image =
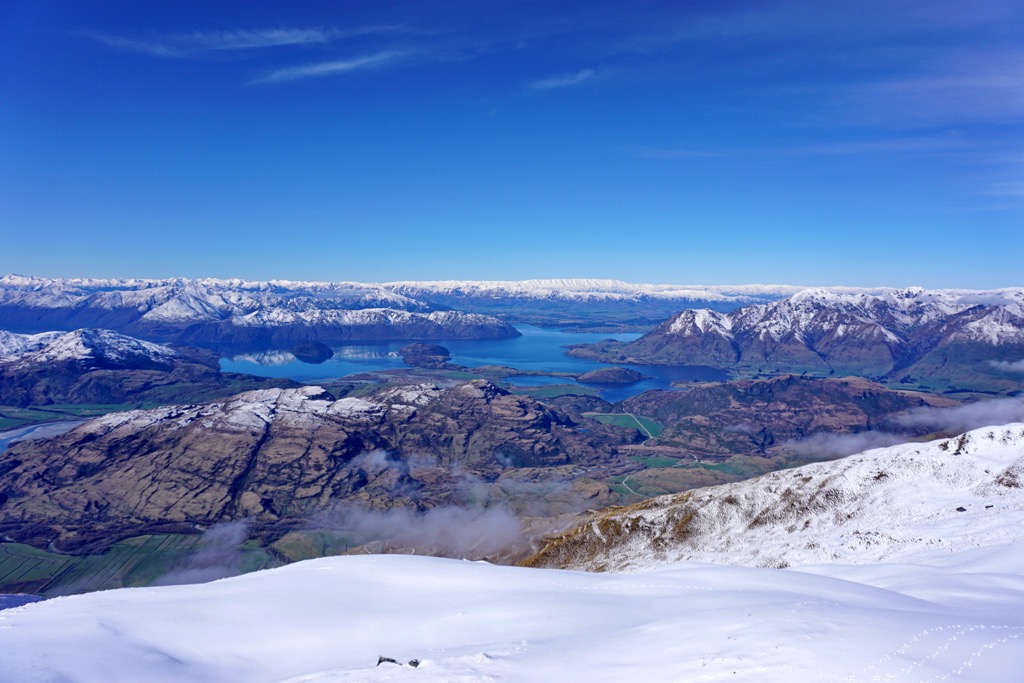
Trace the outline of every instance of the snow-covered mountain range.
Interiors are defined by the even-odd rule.
[[[234,296],[224,296],[227,302],[243,305],[266,296],[287,298],[304,296],[331,301],[343,301],[351,308],[391,308],[405,310],[424,310],[424,300],[439,296],[531,299],[610,300],[653,298],[681,301],[703,301],[735,306],[786,297],[805,288],[791,285],[686,285],[629,283],[613,279],[572,278],[513,281],[398,281],[385,283],[331,282],[281,280],[260,281],[242,279],[192,278],[144,279],[47,278],[10,274],[0,278],[0,290],[38,293],[57,306],[63,306],[86,293],[106,293],[99,300],[111,307],[123,303],[146,305],[163,298],[168,291],[206,298],[212,292],[233,292]],[[160,314],[173,318],[175,311],[165,310]],[[192,315],[187,306],[181,313]],[[124,292],[141,292],[135,296]]]
[[[703,305],[726,311],[746,304],[777,300],[801,289],[783,285],[693,286],[634,284],[614,280],[572,279],[501,282],[452,281],[375,283],[224,279],[120,279],[46,278],[9,275],[0,278],[0,325],[23,331],[39,331],[39,325],[62,329],[87,326],[104,327],[161,340],[208,342],[211,332],[244,338],[238,329],[274,326],[280,339],[285,329],[316,330],[317,336],[350,338],[440,338],[509,336],[515,332],[495,320],[471,314],[498,315],[517,322],[570,323],[631,321],[650,325],[679,310]]]
[[[935,373],[957,373],[960,366],[971,364],[974,372],[1006,378],[993,361],[1011,362],[1024,358],[1024,288],[988,291],[903,289],[872,291],[814,288],[800,291],[781,301],[749,306],[726,313],[705,309],[682,311],[632,343],[595,345],[574,349],[573,354],[613,362],[699,364],[771,372],[784,371],[851,374],[934,379]],[[941,378],[952,384],[958,377],[948,374]]]
[[[1017,682],[1024,651],[1024,423],[981,429],[950,440],[892,448],[756,479],[599,514],[562,538],[562,550],[576,549],[575,566],[631,571],[591,573],[399,555],[324,558],[200,585],[126,589],[53,599],[0,611],[1,680],[132,681],[352,682],[357,681],[754,681],[912,681]]]
[[[627,283],[620,280],[584,278],[564,278],[515,281],[401,281],[380,285],[390,291],[401,293],[417,299],[427,299],[439,296],[447,296],[464,298],[485,297],[498,299],[505,298],[558,299],[581,301],[594,300],[639,300],[644,298],[670,300],[681,302],[711,302],[728,306],[733,306],[780,298],[799,291],[802,287],[786,285],[725,285],[719,286]]]
[[[190,279],[138,280],[48,279],[10,275],[0,278],[0,328],[36,333],[44,329],[106,328],[148,339],[183,343],[232,345],[245,348],[283,346],[311,340],[337,342],[355,339],[490,338],[515,336],[519,333],[508,324],[488,315],[439,310],[428,304],[391,291],[382,286],[353,283],[294,283],[285,281],[255,282],[240,280]]]

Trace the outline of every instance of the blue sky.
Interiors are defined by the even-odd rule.
[[[0,271],[53,276],[219,276],[351,280],[609,277],[641,282],[908,285],[990,288],[1024,283],[1024,2],[877,1],[673,2],[150,2],[8,0],[0,5]]]

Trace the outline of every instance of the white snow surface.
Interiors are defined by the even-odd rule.
[[[819,566],[800,571],[731,567],[686,563],[638,574],[601,574],[495,566],[486,563],[399,555],[326,558],[200,585],[126,589],[58,598],[0,612],[1,682],[46,681],[111,683],[146,681],[337,683],[388,681],[567,681],[610,682],[970,681],[992,683],[1019,681],[1024,653],[1024,549],[1016,544],[963,555],[933,565]],[[377,663],[380,654],[404,664]]]
[[[270,423],[313,428],[326,418],[374,420],[390,408],[388,404],[370,402],[360,398],[350,397],[335,400],[320,386],[309,385],[295,388],[273,388],[248,391],[220,400],[197,405],[172,405],[143,410],[134,410],[110,413],[93,419],[76,428],[76,433],[102,435],[112,434],[130,436],[156,424],[170,425],[179,430],[198,420],[205,428],[223,431],[242,431],[261,430]]]
[[[1024,489],[998,483],[1024,476],[1024,423],[971,431],[966,438],[882,449],[715,489],[737,496],[777,497],[794,482],[841,492],[834,507],[817,511],[808,537],[774,522],[749,535],[741,528],[721,527],[717,533],[736,539],[729,555],[709,551],[700,558],[751,562],[759,548],[796,547],[813,537],[823,547],[844,548],[851,532],[846,515],[856,512],[855,526],[871,533],[824,565],[816,554],[797,566],[777,569],[659,560],[634,573],[596,573],[494,566],[487,563],[398,555],[324,558],[201,585],[124,589],[55,599],[0,611],[0,682],[59,681],[71,683],[166,682],[340,683],[386,681],[674,681],[701,682],[886,681],[1008,683],[1020,681],[1024,651]],[[318,402],[318,387],[251,393],[277,409]],[[376,663],[380,654],[405,664]]]

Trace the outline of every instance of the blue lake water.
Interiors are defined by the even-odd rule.
[[[517,327],[523,336],[508,339],[486,340],[451,340],[429,341],[443,346],[450,351],[452,363],[469,367],[488,365],[503,365],[526,371],[582,373],[605,365],[594,361],[564,355],[565,347],[572,344],[591,343],[610,338],[622,341],[631,341],[639,337],[638,333],[609,334],[575,333],[522,325]],[[305,382],[337,378],[361,372],[407,368],[398,352],[409,340],[335,346],[335,356],[321,364],[304,363],[285,351],[237,356],[221,360],[221,370],[265,376],[289,378]],[[630,366],[653,378],[630,385],[586,385],[600,389],[602,398],[615,402],[649,389],[668,389],[673,381],[726,379],[727,373],[718,369],[689,366]],[[517,386],[531,386],[576,383],[569,378],[536,377],[524,376],[510,379]]]

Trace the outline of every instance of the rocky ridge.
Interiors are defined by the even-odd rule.
[[[400,507],[419,509],[459,502],[459,496],[480,497],[482,491],[532,479],[560,483],[594,506],[611,501],[608,488],[589,481],[615,471],[629,471],[637,466],[616,454],[616,445],[640,435],[602,426],[580,430],[563,414],[530,399],[512,395],[481,379],[447,388],[428,385],[379,388],[366,396],[337,398],[318,387],[261,390],[210,403],[111,414],[86,423],[54,440],[19,442],[0,458],[0,531],[16,539],[38,543],[54,540],[64,549],[102,546],[121,538],[174,524],[181,528],[246,518],[258,526],[288,528],[342,501],[377,509]]]

